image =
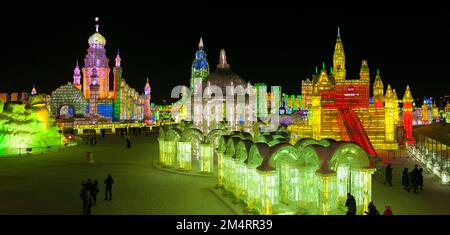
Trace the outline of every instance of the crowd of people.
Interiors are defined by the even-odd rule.
[[[406,191],[410,192],[412,188],[415,194],[418,194],[419,189],[423,191],[423,169],[418,167],[417,163],[411,172],[408,171],[408,168],[404,168],[403,172],[402,173],[401,184]],[[389,165],[385,168],[385,179],[384,184],[388,183],[390,187],[391,185],[392,187],[392,172],[393,170],[391,164],[387,164]]]
[[[151,132],[150,128],[146,127],[128,127],[126,128],[117,128],[115,133],[118,135],[120,134],[121,138],[125,136],[126,140],[126,148],[131,148],[131,144],[130,139],[131,136],[138,136],[144,134],[148,136]],[[84,143],[91,146],[91,147],[95,147],[97,143],[97,134],[96,132],[92,132],[92,133],[85,136],[83,138]],[[100,131],[102,138],[105,138],[106,134],[106,130],[105,129],[101,129]]]
[[[120,128],[120,131],[118,130],[116,130],[116,134],[117,136],[120,132],[120,137],[121,136],[127,135],[127,134],[136,136],[144,134],[148,136],[149,135],[151,131],[149,127],[129,127],[125,128]]]
[[[127,149],[131,148],[131,145],[130,134],[136,135],[141,134],[140,128],[134,128],[136,129],[131,129],[132,131],[129,135],[127,131],[124,132],[123,129],[119,132],[122,134],[120,134],[121,136],[125,135],[126,143],[125,149],[126,147]],[[97,142],[97,137],[96,133],[93,134],[89,136],[85,137],[84,136],[84,140],[85,144],[92,146],[90,147],[95,147]],[[105,138],[106,133],[104,129],[102,129],[101,132],[102,138]],[[126,131],[126,128],[125,129]]]
[[[91,215],[92,209],[96,204],[97,200],[97,196],[100,190],[98,185],[98,181],[96,180],[95,179],[93,183],[90,179],[86,179],[88,180],[82,182],[82,188],[80,194],[81,200],[82,198],[82,203],[83,215]],[[112,197],[112,184],[115,182],[109,173],[107,178],[106,178],[104,182],[106,186],[105,187],[105,200],[107,200],[111,201]]]
[[[95,147],[97,142],[97,137],[95,133],[94,134],[86,136],[83,137],[83,139],[84,143],[91,146],[91,147]]]
[[[418,167],[417,163],[411,172],[408,171],[408,168],[404,168],[402,175],[401,184],[406,191],[410,192],[412,188],[414,193],[417,194],[419,190],[423,190],[423,169]],[[348,193],[347,198],[345,205],[347,208],[347,215],[356,215],[356,202],[354,196]],[[385,179],[383,184],[387,184],[392,187],[392,178],[393,169],[391,164],[388,164],[385,169]],[[369,211],[365,211],[365,214],[370,215],[378,215],[380,214],[373,202],[370,202],[367,209]],[[391,206],[386,206],[383,215],[393,215]]]

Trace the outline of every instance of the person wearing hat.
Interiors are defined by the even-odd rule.
[[[370,202],[368,206],[368,212],[366,211],[364,212],[368,215],[379,215],[379,213],[375,206],[373,202]]]
[[[386,208],[383,214],[384,215],[393,215],[393,214],[392,210],[390,206],[386,206]]]

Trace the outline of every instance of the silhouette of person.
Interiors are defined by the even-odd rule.
[[[409,193],[412,187],[414,192],[416,194],[418,194],[418,180],[419,174],[418,165],[416,164],[414,169],[409,173],[410,183],[410,184],[407,190],[408,190]]]
[[[85,186],[84,186],[81,191],[80,196],[82,200],[83,211],[83,215],[89,215],[91,214],[92,202],[92,198],[88,188]]]
[[[131,148],[131,144],[129,136],[127,136],[126,139],[126,148]]]
[[[96,179],[92,185],[91,189],[91,193],[93,201],[93,204],[96,205],[96,197],[99,191],[98,182]]]
[[[92,187],[92,182],[90,178],[88,178],[84,185],[85,186],[87,190],[91,191]]]
[[[423,190],[423,170],[421,167],[418,171],[418,187],[421,189],[419,190]]]
[[[409,182],[408,168],[404,168],[403,172],[402,173],[402,185],[406,191],[408,188],[410,183]]]
[[[111,178],[111,174],[108,174],[108,176],[104,182],[106,184],[105,193],[105,200],[108,200],[108,196],[109,194],[109,199],[111,202],[112,196],[112,185],[114,182],[112,176]]]
[[[370,202],[368,206],[368,211],[369,209],[368,213],[367,211],[364,212],[368,215],[379,215],[379,213],[374,204],[372,203],[374,202]]]
[[[347,199],[345,205],[347,207],[347,211],[346,215],[355,215],[356,213],[356,201],[354,197],[349,193],[347,193],[348,198]]]
[[[384,184],[388,183],[390,187],[391,185],[392,187],[392,169],[391,164],[388,164],[388,165],[385,170],[385,180]]]

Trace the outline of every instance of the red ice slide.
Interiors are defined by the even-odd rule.
[[[358,144],[370,155],[376,157],[377,155],[362,125],[362,124],[357,115],[354,111],[349,108],[340,108],[339,111],[343,120],[345,126],[349,137],[351,142],[354,142]]]

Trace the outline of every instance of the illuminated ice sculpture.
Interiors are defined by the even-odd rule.
[[[264,143],[257,143],[237,137],[223,136],[219,148],[223,150],[223,159],[219,171],[218,184],[224,185],[224,190],[233,194],[238,201],[244,202],[248,210],[260,214],[338,214],[343,212],[348,191],[355,196],[358,208],[357,213],[361,215],[371,200],[371,176],[375,170],[370,164],[369,155],[359,146],[351,142],[335,141],[330,139],[318,141],[310,139],[302,139],[294,146],[284,142],[271,145]]]

